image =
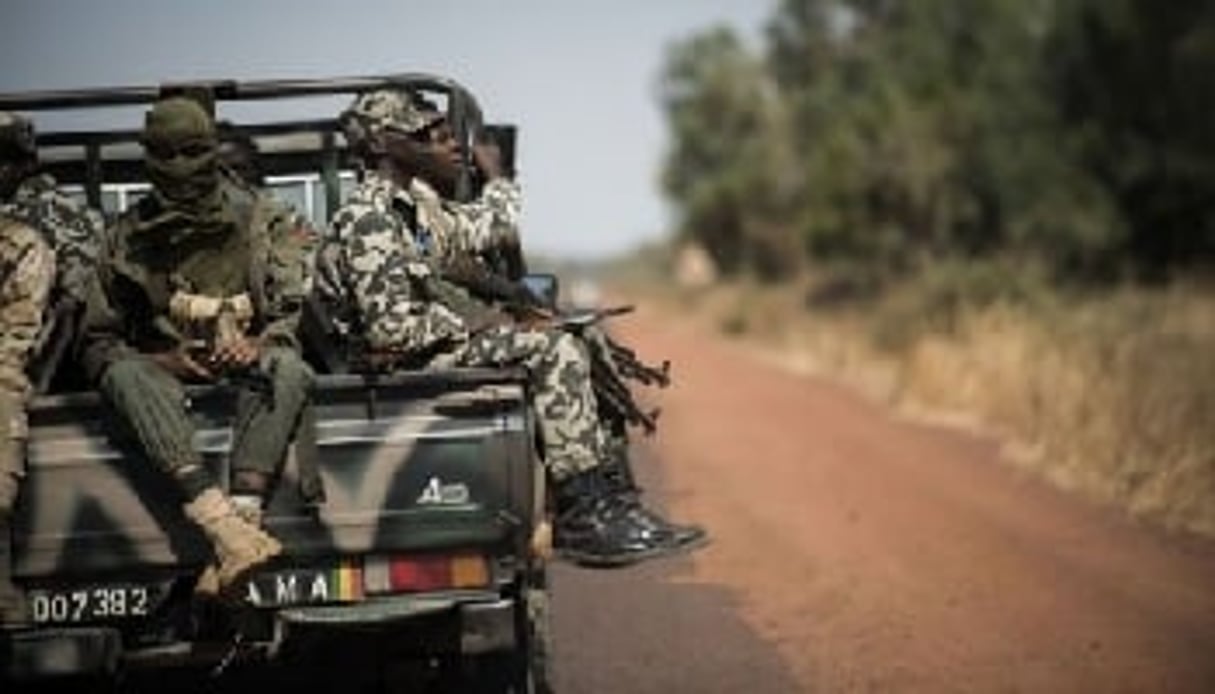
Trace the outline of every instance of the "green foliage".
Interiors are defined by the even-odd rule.
[[[1071,0],[1061,4],[1057,25],[1048,46],[1053,92],[1065,120],[1080,145],[1080,161],[1101,180],[1114,197],[1117,211],[1126,222],[1125,252],[1141,272],[1149,276],[1159,276],[1174,266],[1211,260],[1215,253],[1215,132],[1210,125],[1215,109],[1215,3],[1210,0],[1172,0],[1166,4],[1147,0]]]
[[[780,134],[781,103],[760,62],[748,55],[734,34],[727,29],[715,29],[671,48],[660,93],[677,141],[664,169],[664,188],[684,211],[683,233],[703,241],[722,271],[756,270],[760,275],[779,277],[789,274],[801,259],[800,247],[779,223],[790,213],[785,176],[796,169],[787,159]]]
[[[662,98],[674,136],[663,182],[682,215],[680,233],[704,243],[724,271],[778,279],[797,270],[805,258],[850,259],[890,272],[917,268],[929,259],[1001,256],[1036,259],[1050,266],[1056,278],[1087,281],[1118,277],[1127,266],[1161,272],[1210,260],[1215,247],[1215,133],[1208,125],[1215,101],[1215,0],[986,0],[974,3],[957,0],[784,0],[768,26],[766,56],[752,55],[728,29],[713,29],[672,47],[662,81]]]

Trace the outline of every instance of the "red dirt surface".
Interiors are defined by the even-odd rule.
[[[644,310],[613,327],[646,358],[671,358],[676,384],[656,396],[664,411],[651,453],[660,462],[670,515],[707,524],[715,542],[690,558],[691,570],[676,580],[725,588],[738,596],[744,621],[772,645],[806,691],[1023,692],[1215,692],[1215,544],[1138,525],[1116,510],[1097,507],[1048,487],[1000,461],[998,441],[903,420],[842,386],[788,372],[757,359],[741,347],[684,327],[663,325],[658,316]]]

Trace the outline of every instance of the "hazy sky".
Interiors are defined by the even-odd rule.
[[[656,183],[667,135],[655,94],[665,48],[673,41],[715,24],[729,24],[755,45],[776,0],[620,0],[600,2],[544,0],[447,0],[440,2],[325,0],[236,1],[66,0],[0,0],[0,91],[118,85],[149,85],[168,80],[222,78],[316,78],[427,70],[452,77],[474,91],[489,120],[519,124],[519,169],[525,192],[524,242],[535,252],[585,258],[619,251],[665,232],[669,215]],[[141,109],[89,115],[139,127]],[[39,120],[43,128],[80,127],[76,119]]]

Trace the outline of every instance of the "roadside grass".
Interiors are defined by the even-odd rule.
[[[1215,289],[1192,282],[1159,289],[1123,288],[1097,295],[1060,292],[1033,274],[996,265],[938,265],[917,275],[874,289],[872,281],[843,282],[830,275],[813,276],[776,287],[738,281],[692,292],[654,283],[630,287],[732,337],[743,338],[786,366],[842,379],[912,415],[974,426],[997,433],[1006,443],[1007,459],[1059,486],[1120,507],[1153,523],[1215,537]]]

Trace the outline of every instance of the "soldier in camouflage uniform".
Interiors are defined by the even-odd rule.
[[[54,330],[63,335],[62,345],[70,345],[84,303],[89,277],[93,271],[103,226],[100,213],[76,201],[59,191],[55,180],[48,174],[40,172],[32,121],[17,114],[0,112],[0,212],[25,223],[41,233],[56,255],[57,273],[44,322],[44,339]],[[47,360],[47,368],[54,369],[58,355],[39,353],[33,357]],[[49,351],[48,340],[43,339],[44,351]]]
[[[27,363],[40,330],[46,305],[55,277],[55,256],[40,233],[22,222],[0,212],[0,625],[20,624],[27,620],[25,603],[11,578],[11,548],[10,521],[24,462],[24,444],[26,436],[25,401],[31,391],[26,375]]]
[[[518,279],[503,275],[502,258],[520,257],[514,264],[523,270],[520,233],[522,191],[517,182],[503,175],[500,152],[493,142],[480,138],[473,146],[472,158],[485,184],[480,196],[471,202],[453,201],[458,170],[432,171],[431,176],[447,175],[446,179],[411,181],[410,192],[417,204],[419,222],[430,231],[429,249],[444,268],[454,261],[476,263],[480,271],[496,275],[502,281],[509,282]],[[645,528],[657,547],[673,552],[704,546],[708,535],[701,526],[672,523],[640,503],[640,491],[631,472],[627,424],[610,415],[601,401],[598,408],[600,422],[601,448],[608,452],[606,477],[621,505],[637,524]],[[623,386],[626,380],[614,364],[608,336],[598,325],[591,324],[572,331],[586,349],[610,357],[599,361],[602,366],[613,370],[615,381]],[[423,100],[415,100],[421,110],[436,122],[427,130],[436,146],[455,139],[441,112]]]
[[[467,227],[458,232],[436,234],[427,224],[463,223],[426,207],[421,200],[423,180],[446,180],[442,171],[459,165],[459,152],[452,141],[433,143],[429,129],[441,119],[421,109],[400,91],[378,91],[360,96],[341,117],[350,148],[364,163],[363,179],[334,220],[319,256],[322,299],[372,355],[396,354],[404,365],[421,367],[525,365],[533,380],[533,404],[544,441],[544,461],[555,484],[557,503],[556,543],[570,558],[590,565],[625,564],[655,555],[656,547],[644,531],[618,510],[604,484],[600,468],[603,453],[587,357],[582,345],[568,333],[551,327],[522,325],[438,276],[432,261],[445,252],[434,244],[452,244],[471,249],[482,243],[489,227]]]
[[[17,114],[0,112],[0,226],[4,226],[0,257],[3,274],[0,355],[0,622],[22,622],[25,617],[24,604],[10,579],[10,517],[23,470],[26,429],[23,403],[34,388],[27,377],[32,363],[45,355],[51,324],[61,319],[67,345],[83,302],[85,286],[95,258],[95,250],[102,227],[101,216],[60,193],[50,175],[39,173],[33,122]]]
[[[147,458],[178,484],[186,516],[199,525],[215,548],[218,587],[232,591],[249,571],[281,553],[280,543],[238,513],[230,498],[221,491],[192,445],[193,432],[182,384],[227,378],[240,387],[233,453],[233,468],[257,471],[268,482],[283,461],[311,387],[312,373],[300,357],[296,329],[302,303],[309,289],[311,236],[258,211],[256,195],[219,173],[215,127],[208,113],[194,101],[178,97],[160,101],[148,112],[142,139],[152,193],[121,217],[105,238],[95,279],[91,284],[84,324],[83,364]]]

